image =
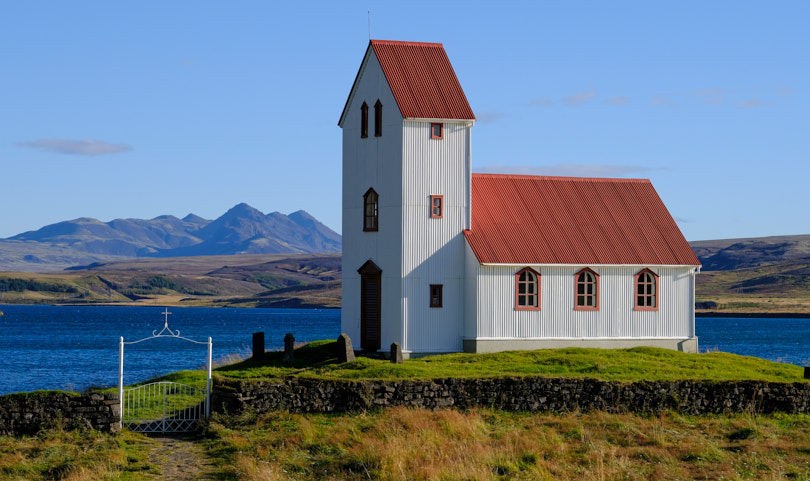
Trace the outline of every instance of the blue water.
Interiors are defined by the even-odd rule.
[[[0,394],[41,389],[70,389],[80,391],[92,386],[115,386],[118,382],[119,338],[123,335],[125,342],[140,340],[164,328],[163,307],[35,306],[0,305],[4,315],[0,319]],[[340,330],[340,310],[196,308],[169,308],[168,325],[175,332],[179,330],[181,336],[204,342],[211,336],[214,361],[235,353],[250,356],[253,332],[264,332],[266,349],[282,349],[284,335],[289,332],[300,342],[338,337]],[[200,345],[172,338],[159,338],[125,346],[124,367],[124,383],[129,384],[177,370],[205,368],[207,357],[207,344]]]
[[[163,307],[88,307],[0,305],[5,315],[0,318],[0,394],[39,389],[71,389],[80,391],[92,386],[117,386],[119,348],[119,336],[127,342],[147,338],[164,327]],[[265,332],[266,349],[282,349],[284,334],[291,332],[299,342],[336,338],[340,331],[340,310],[192,308],[169,308],[168,326],[184,337],[205,342],[209,336],[213,338],[213,357],[215,361],[232,354],[250,355],[253,332]],[[701,350],[716,350],[800,365],[810,364],[810,319],[697,318],[696,330]],[[161,338],[125,346],[124,383],[129,384],[181,369],[200,369],[205,366],[208,347],[176,339]]]

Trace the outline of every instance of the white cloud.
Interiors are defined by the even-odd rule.
[[[701,98],[704,103],[711,104],[721,104],[725,102],[725,90],[718,88],[708,88],[706,89],[702,89],[697,91],[697,95]]]
[[[652,98],[651,103],[654,105],[670,107],[674,107],[678,105],[667,97],[663,95],[657,95]]]
[[[116,144],[95,140],[52,139],[41,139],[32,141],[18,142],[19,146],[43,150],[62,154],[95,156],[119,153],[131,151],[132,147],[122,144]]]
[[[530,101],[529,105],[532,106],[544,106],[542,107],[551,106],[553,102],[549,99],[545,98],[538,98],[531,101]]]
[[[759,107],[761,105],[761,101],[758,99],[751,99],[743,101],[737,102],[737,106],[748,109]]]
[[[582,164],[559,164],[548,166],[520,166],[498,165],[489,165],[474,169],[478,173],[489,173],[521,175],[559,176],[574,177],[618,177],[659,169],[653,169],[648,167],[628,165],[604,165]]]
[[[618,96],[610,98],[609,98],[604,101],[608,103],[616,105],[626,105],[630,103],[631,102],[629,98],[625,96]]]
[[[491,123],[496,121],[506,116],[504,113],[498,112],[493,112],[485,111],[483,112],[479,112],[475,114],[477,121],[483,124]]]
[[[565,104],[571,106],[575,106],[580,105],[590,100],[597,95],[595,89],[591,89],[591,90],[580,92],[567,96],[563,99]]]

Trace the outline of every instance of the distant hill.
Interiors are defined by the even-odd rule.
[[[85,268],[77,268],[55,273],[0,272],[0,304],[80,304],[263,307],[340,308],[341,278],[341,259],[339,253],[320,253],[316,254],[244,254],[240,255],[163,258],[143,258],[99,264]]]
[[[246,204],[238,204],[213,221],[191,214],[181,219],[166,214],[149,220],[135,219],[116,219],[106,223],[95,219],[83,218],[61,222],[5,239],[0,239],[0,270],[30,272],[47,272],[69,267],[146,257],[175,257],[216,255],[341,252],[341,236],[304,211],[297,211],[288,216],[277,212],[265,214]]]
[[[703,264],[701,274],[696,277],[696,299],[700,308],[711,313],[743,314],[784,313],[810,315],[810,235],[791,235],[754,238],[699,241],[689,243]]]
[[[689,242],[692,248],[703,264],[703,270],[731,270],[743,268],[760,267],[776,263],[793,262],[810,262],[810,235],[792,235],[754,238],[710,240]]]

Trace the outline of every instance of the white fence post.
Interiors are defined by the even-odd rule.
[[[123,370],[124,348],[124,339],[121,335],[119,345],[119,387],[118,391],[119,395],[119,427],[123,429],[124,409],[123,386]]]

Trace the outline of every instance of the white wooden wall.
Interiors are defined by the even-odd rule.
[[[437,352],[458,351],[462,349],[461,341],[464,310],[464,250],[466,244],[462,232],[467,226],[470,169],[469,154],[470,127],[468,123],[452,123],[444,120],[444,139],[430,139],[430,121],[411,121],[405,120],[403,134],[403,168],[402,172],[403,216],[402,270],[404,282],[402,288],[402,318],[406,320],[403,348],[415,352]],[[429,288],[431,284],[443,284],[443,308],[429,308]],[[444,209],[442,219],[430,219],[430,195],[443,195]]]
[[[476,289],[474,299],[468,300],[468,309],[474,309],[475,313],[469,313],[464,337],[472,339],[563,339],[690,338],[694,336],[693,292],[691,267],[650,267],[659,277],[659,311],[633,311],[634,277],[644,267],[608,267],[590,266],[600,277],[600,309],[596,311],[574,311],[574,275],[583,267],[537,266],[530,266],[541,274],[541,311],[515,311],[514,306],[514,274],[523,267],[505,266],[473,266],[469,261],[468,268],[478,273],[468,280],[468,290]]]
[[[381,308],[381,334],[383,350],[394,341],[401,342],[401,329],[398,325],[400,315],[401,275],[402,217],[401,204],[402,195],[401,166],[403,121],[395,100],[377,59],[372,50],[360,75],[357,87],[343,123],[343,181],[342,258],[343,280],[341,330],[351,337],[355,347],[360,348],[360,277],[357,271],[369,258],[382,269]],[[363,232],[363,196],[371,186],[379,195],[379,232]],[[383,128],[381,137],[374,137],[374,105],[379,98],[383,106]],[[360,136],[361,106],[364,100],[369,106],[369,136],[365,139]]]

